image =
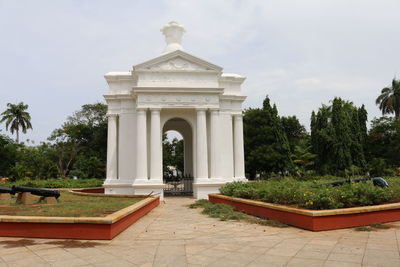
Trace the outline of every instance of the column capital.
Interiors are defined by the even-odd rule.
[[[205,111],[203,112],[207,111],[207,108],[203,107],[199,107],[195,109],[197,110],[196,111],[198,112]]]
[[[220,110],[221,109],[215,108],[211,108],[209,109],[210,113],[218,114]]]
[[[139,113],[146,112],[147,110],[147,108],[136,108],[136,112]]]
[[[161,109],[162,108],[150,108],[151,113],[154,113],[152,112],[156,113],[160,113]]]
[[[115,113],[108,113],[105,115],[109,118],[112,118],[110,117],[115,118],[119,116],[119,114]]]
[[[231,115],[235,118],[233,119],[241,120],[243,118],[243,114],[233,114]]]

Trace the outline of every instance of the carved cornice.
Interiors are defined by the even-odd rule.
[[[222,100],[240,101],[244,101],[247,97],[247,96],[229,95],[221,95],[220,98]]]
[[[104,77],[105,78],[107,82],[124,81],[129,81],[134,80],[134,76],[133,76],[131,71],[129,72],[110,72],[105,74]]]
[[[151,108],[156,107],[166,108],[164,107],[173,108],[194,108],[198,107],[213,108],[219,108],[219,95],[213,94],[183,94],[161,93],[141,93],[137,95],[137,105],[143,107],[147,107]]]
[[[209,88],[193,87],[189,88],[185,87],[133,87],[133,94],[136,95],[139,93],[174,93],[195,94],[202,94],[206,93],[211,94],[222,94],[224,89],[222,88]]]
[[[131,100],[136,98],[136,96],[131,93],[129,94],[106,94],[102,96],[107,100],[116,100],[127,99]]]
[[[234,74],[228,74],[224,73],[220,76],[219,81],[221,82],[236,83],[241,84],[247,78],[245,77],[240,75]]]

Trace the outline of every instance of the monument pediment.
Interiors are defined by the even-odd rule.
[[[176,50],[176,51],[166,54],[140,64],[134,66],[134,71],[142,71],[167,72],[172,71],[195,72],[221,72],[222,68],[218,66],[196,57],[184,52],[181,50]]]

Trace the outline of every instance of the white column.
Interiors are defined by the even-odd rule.
[[[206,117],[206,113],[205,109],[198,109],[197,112],[196,138],[196,173],[197,179],[208,179],[208,167],[207,146],[207,140]]]
[[[137,123],[136,128],[137,126],[136,154],[136,180],[148,180],[147,165],[147,131],[146,126],[147,122],[146,113],[146,109],[137,109]]]
[[[135,168],[136,164],[135,163],[136,147],[136,109],[133,102],[126,100],[121,100],[121,112],[118,117],[118,178],[121,182],[126,184],[133,182],[136,172]]]
[[[220,125],[221,133],[220,144],[219,161],[221,177],[226,181],[232,181],[234,178],[234,166],[233,135],[233,128],[232,115],[230,112],[226,112],[220,111]]]
[[[108,124],[107,147],[107,180],[118,179],[118,125],[118,115],[116,114],[109,114],[107,115],[108,119]]]
[[[151,133],[150,153],[151,153],[150,157],[151,161],[150,163],[151,167],[150,172],[150,180],[154,181],[158,181],[162,183],[162,149],[160,149],[162,146],[161,138],[160,119],[160,109],[151,109]]]
[[[245,169],[244,164],[245,166],[244,157],[244,150],[243,129],[243,118],[242,114],[235,114],[234,117],[234,135],[233,133],[234,139],[234,174],[235,180],[240,180],[245,179]]]
[[[217,110],[211,110],[210,113],[210,166],[210,178],[218,178],[220,175],[218,168],[219,164],[218,159],[218,153],[220,152],[218,148],[220,143],[219,142],[219,111]]]

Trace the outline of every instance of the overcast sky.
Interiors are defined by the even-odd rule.
[[[400,0],[273,0],[231,1],[227,0],[177,1],[125,1],[71,0],[67,1],[41,0],[0,0],[0,112],[4,111],[8,102],[15,103],[22,101],[29,105],[34,129],[20,139],[31,139],[38,143],[47,139],[53,129],[60,127],[67,117],[84,104],[102,101],[107,88],[103,75],[110,71],[128,71],[137,63],[159,56],[165,45],[160,28],[168,22],[174,20],[184,25],[187,31],[183,38],[183,48],[189,53],[223,67],[225,72],[242,74],[248,78],[243,85],[243,94],[248,96],[244,107],[260,107],[264,98],[268,94],[282,115],[296,115],[308,129],[311,112],[337,95],[358,105],[365,104],[370,119],[381,114],[373,102],[382,88],[390,84],[393,77],[400,77]],[[4,123],[0,128],[5,133]]]

